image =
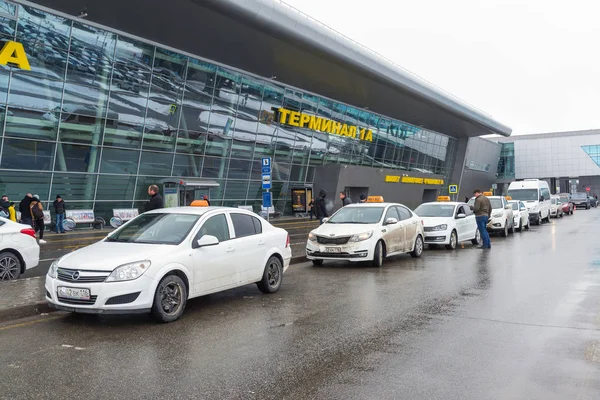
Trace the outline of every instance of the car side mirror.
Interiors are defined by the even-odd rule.
[[[200,248],[204,247],[215,246],[219,244],[219,241],[217,237],[210,235],[203,235],[202,237],[193,243],[193,248]]]
[[[524,211],[528,210],[524,207],[520,208],[520,211]]]
[[[512,208],[512,206],[510,205],[508,205],[504,207],[506,210],[511,210]]]
[[[391,217],[386,219],[384,225],[393,225],[398,223],[398,220],[395,218]]]
[[[457,215],[456,218],[457,219],[462,219],[466,218],[466,214],[462,213],[461,213]]]
[[[543,195],[541,196],[540,197],[539,201],[545,201],[545,199]]]
[[[327,218],[323,218],[322,221],[324,223],[328,222],[329,218],[325,217]]]

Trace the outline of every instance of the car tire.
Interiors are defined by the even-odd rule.
[[[264,270],[263,277],[261,281],[257,283],[257,286],[260,291],[264,293],[274,293],[278,291],[282,283],[283,275],[283,266],[281,261],[277,256],[272,256],[267,262]]]
[[[322,266],[324,262],[324,260],[316,259],[314,260],[312,260],[313,265],[316,266]]]
[[[590,204],[586,205],[586,210],[589,210],[590,209],[590,205],[588,205]]]
[[[168,275],[163,278],[158,285],[154,297],[154,302],[151,311],[152,316],[161,322],[166,323],[176,321],[182,314],[184,312],[187,300],[187,290],[184,282],[178,275]]]
[[[541,212],[540,212],[536,221],[536,225],[540,225],[544,222],[543,221],[542,217]]]
[[[454,230],[451,232],[450,241],[450,243],[444,247],[449,250],[454,250],[457,248],[458,242],[457,234],[455,230]]]
[[[0,282],[5,280],[9,281],[18,279],[21,273],[21,269],[22,267],[20,259],[14,254],[10,252],[2,252],[0,255]]]
[[[477,228],[475,238],[471,240],[471,243],[474,245],[479,245],[481,241],[481,232]]]
[[[378,241],[376,244],[374,251],[374,256],[372,262],[372,266],[376,268],[378,268],[382,267],[383,263],[384,255],[383,245],[382,241]]]
[[[508,235],[508,221],[505,221],[505,225],[503,231],[502,229],[501,236],[503,237],[507,237]]]
[[[415,258],[419,258],[422,255],[424,247],[423,238],[419,235],[418,235],[415,241],[415,243],[414,248],[412,252],[410,252],[411,257]]]
[[[523,227],[525,230],[529,230],[530,228],[531,223],[529,222],[531,221],[527,220],[527,225],[526,225]]]

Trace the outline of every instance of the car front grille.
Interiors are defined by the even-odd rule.
[[[342,237],[329,237],[317,236],[317,240],[319,244],[336,245],[342,245],[348,243],[350,236]]]
[[[97,296],[93,295],[95,296],[90,296],[90,300],[72,299],[68,299],[60,297],[58,297],[58,299],[61,303],[77,305],[94,305],[96,301],[97,297]]]
[[[78,283],[93,283],[104,282],[111,272],[97,271],[90,271],[70,269],[60,268],[57,271],[57,279],[65,282]]]

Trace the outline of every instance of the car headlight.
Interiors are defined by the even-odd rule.
[[[47,275],[51,278],[57,278],[57,273],[58,265],[61,259],[61,258],[54,260],[49,269]]]
[[[125,264],[118,267],[114,270],[106,280],[106,282],[116,282],[134,280],[138,278],[146,272],[151,265],[151,261],[139,261],[131,263]]]
[[[499,218],[503,217],[503,213],[495,213],[491,216],[494,218]]]
[[[314,232],[310,232],[308,236],[308,240],[314,242],[318,241],[317,240],[317,236]]]
[[[370,239],[372,237],[373,233],[373,231],[367,231],[369,232],[364,232],[360,234],[356,234],[351,237],[349,241],[352,242],[358,242]]]
[[[447,230],[447,224],[440,224],[442,225],[438,225],[431,228],[432,231],[443,231]]]

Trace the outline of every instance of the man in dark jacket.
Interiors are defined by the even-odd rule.
[[[157,209],[161,209],[164,208],[163,198],[159,193],[158,195],[159,189],[157,185],[151,185],[148,189],[148,193],[151,197],[151,199],[146,203],[145,208],[145,212]]]
[[[475,205],[471,206],[476,217],[477,225],[483,242],[482,249],[491,249],[491,244],[489,234],[487,230],[487,224],[492,211],[492,207],[490,202],[488,198],[477,188],[474,192],[475,200],[474,204]]]
[[[33,196],[31,193],[27,193],[27,194],[21,201],[19,206],[19,210],[21,214],[21,223],[28,225],[33,226],[33,221],[31,215],[30,206]]]
[[[9,211],[10,203],[9,199],[7,195],[3,195],[0,200],[0,215],[6,218],[9,218]]]
[[[323,219],[328,217],[328,214],[326,209],[326,205],[325,198],[327,196],[327,192],[323,189],[319,192],[319,196],[315,203],[315,214],[317,218],[320,222],[321,224],[323,223]]]
[[[63,200],[60,195],[57,195],[55,200],[53,204],[55,210],[56,218],[56,233],[65,233],[63,225],[65,217],[65,204]]]
[[[347,196],[345,192],[340,192],[340,199],[342,202],[342,207],[343,207],[347,205],[352,204],[352,203],[351,199]]]

